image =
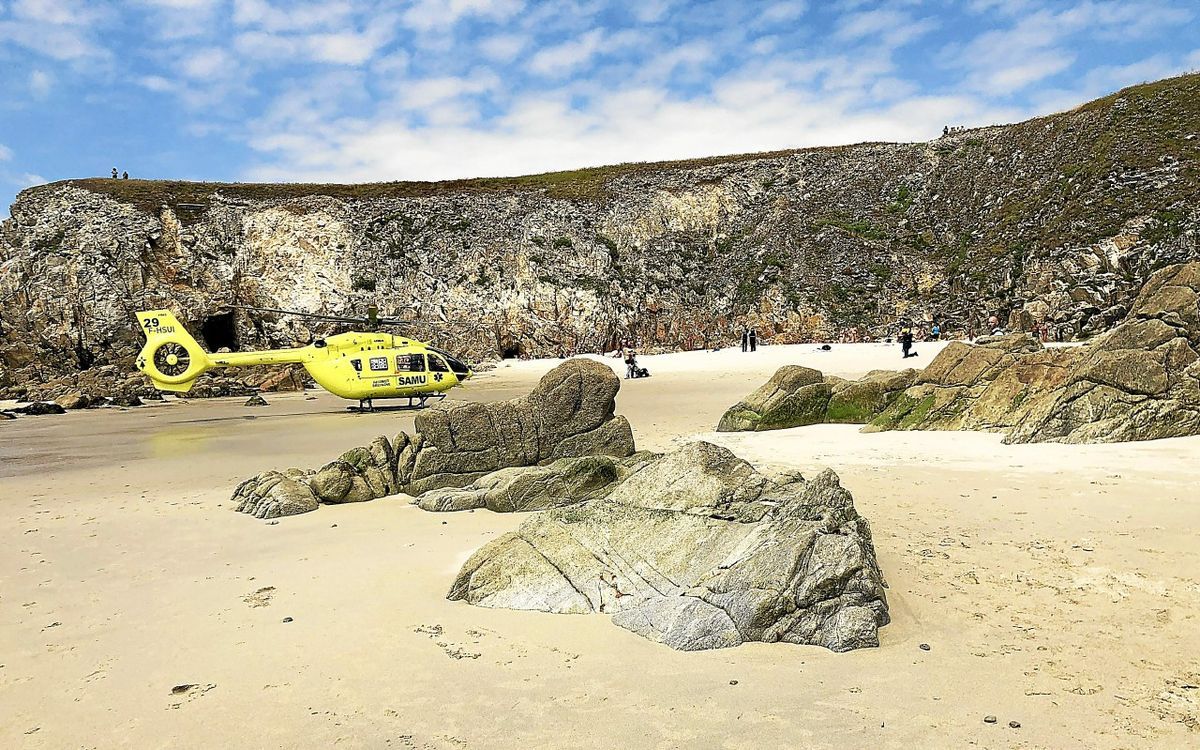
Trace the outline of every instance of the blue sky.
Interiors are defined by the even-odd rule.
[[[891,2],[794,0],[699,1],[371,0],[0,0],[0,217],[18,190],[43,181],[107,174],[114,165],[137,177],[221,180],[356,181],[506,175],[626,161],[663,159],[875,140],[923,140],[939,134],[943,125],[1007,122],[1059,110],[1127,85],[1200,68],[1200,4],[1194,0],[895,0]]]

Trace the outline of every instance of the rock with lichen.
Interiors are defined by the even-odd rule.
[[[606,497],[554,509],[530,517],[515,531],[484,545],[465,564],[450,588],[449,598],[481,606],[575,614],[610,613],[615,624],[678,650],[728,648],[750,640],[818,645],[838,652],[878,645],[878,629],[889,621],[883,576],[876,561],[869,525],[855,510],[852,497],[830,470],[809,481],[793,475],[776,482],[725,449],[702,441],[656,459],[617,485]]]

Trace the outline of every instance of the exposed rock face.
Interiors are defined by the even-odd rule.
[[[611,613],[616,624],[676,649],[691,650],[727,647],[747,641],[780,641],[819,645],[838,651],[878,645],[877,628],[889,622],[883,580],[876,561],[868,524],[854,509],[852,498],[830,470],[811,481],[795,479],[782,484],[765,477],[722,447],[696,442],[655,461],[619,484],[608,497],[555,509],[530,517],[519,529],[484,546],[468,560],[449,591],[449,598],[483,606],[565,613]]]
[[[893,402],[902,391],[914,382],[916,370],[891,371],[875,370],[855,382],[827,376],[812,368],[790,365],[779,368],[769,381],[725,413],[716,428],[718,432],[775,430],[826,422],[849,423],[866,423]]]
[[[1077,349],[1045,350],[1039,342],[1029,336],[1019,335],[980,338],[975,345],[956,341],[948,344],[918,377],[915,384],[901,395],[864,430],[869,432],[896,429],[972,430],[1000,430],[1017,423],[1038,397],[1061,384],[1072,361],[1079,354]]]
[[[614,416],[616,395],[621,381],[606,365],[586,359],[570,359],[547,373],[528,396],[509,401],[485,403],[459,403],[422,412],[417,416],[411,452],[403,457],[399,471],[407,492],[414,495],[443,487],[465,485],[500,468],[535,465],[558,458],[597,455],[624,457],[634,452],[632,433],[626,418]]]
[[[745,399],[729,409],[722,417],[717,427],[717,431],[767,430],[806,425],[822,421],[832,392],[832,386],[824,381],[824,377],[820,371],[810,368],[792,365],[782,367],[762,386]]]
[[[868,422],[894,402],[898,395],[914,383],[917,377],[917,371],[910,368],[899,371],[875,370],[868,373],[857,381],[845,381],[834,385],[825,416],[824,422],[862,424]]]
[[[625,459],[616,459],[609,456],[591,456],[558,459],[545,466],[517,467],[505,468],[484,476],[464,487],[428,491],[413,500],[415,504],[427,511],[456,511],[485,508],[495,512],[519,512],[540,511],[606,496],[618,483],[654,459],[654,454],[636,453]]]
[[[1089,345],[1077,348],[1043,350],[1035,341],[1013,337],[982,341],[979,347],[956,342],[945,348],[910,388],[866,429],[974,429],[1006,431],[1006,442],[1108,442],[1152,439],[1200,434],[1200,274],[1200,262],[1164,268],[1149,280],[1124,322]]]
[[[1130,89],[1067,113],[1009,126],[975,129],[927,143],[861,145],[580,171],[576,174],[432,184],[401,183],[352,186],[225,185],[101,179],[59,183],[22,192],[0,230],[0,388],[19,388],[111,364],[127,375],[142,341],[130,311],[170,307],[209,348],[289,346],[329,330],[301,320],[220,311],[227,302],[335,313],[362,310],[370,301],[401,317],[426,316],[410,333],[469,356],[555,356],[610,348],[621,338],[637,339],[641,348],[693,348],[734,341],[741,324],[753,325],[774,343],[831,340],[857,332],[880,335],[899,318],[943,320],[946,332],[979,331],[992,313],[1022,328],[1041,321],[1068,338],[1105,331],[1119,322],[1153,269],[1200,257],[1200,138],[1200,75]],[[29,391],[41,399],[62,394]]]
[[[87,408],[91,404],[91,400],[85,395],[78,392],[72,392],[58,397],[55,401],[58,405],[68,410]]]
[[[1063,383],[1031,406],[1008,434],[1006,441],[1018,443],[1049,441],[1078,443],[1156,439],[1200,434],[1200,262],[1163,269],[1149,280],[1123,324],[1080,352]]]
[[[237,504],[237,510],[251,514],[258,518],[266,519],[298,514],[316,510],[318,503],[317,498],[306,481],[308,477],[304,471],[290,468],[287,472],[268,471],[245,481],[234,490],[233,499]]]
[[[508,401],[485,403],[447,403],[422,412],[415,418],[416,434],[376,438],[370,445],[354,448],[319,469],[289,469],[286,473],[266,472],[244,481],[235,491],[232,498],[238,510],[263,518],[315,510],[318,505],[366,501],[403,492],[414,496],[444,488],[473,487],[471,497],[483,498],[481,507],[521,502],[522,493],[536,489],[559,492],[559,497],[585,496],[619,477],[623,469],[607,459],[621,459],[635,453],[629,421],[613,413],[620,381],[608,366],[586,359],[571,359],[548,372],[529,395]],[[472,484],[499,469],[551,464],[544,473],[500,475],[480,484]],[[438,509],[455,509],[472,501],[451,494]],[[580,464],[554,464],[557,459],[590,457]],[[291,482],[276,490],[283,477]]]

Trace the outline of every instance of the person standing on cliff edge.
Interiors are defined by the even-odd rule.
[[[749,332],[747,328],[743,328],[741,339],[741,348],[743,353],[748,352],[749,340]]]

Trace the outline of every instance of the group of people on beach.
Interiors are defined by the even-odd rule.
[[[741,336],[741,348],[742,352],[753,352],[757,350],[758,340],[758,334],[756,329],[752,328],[743,328]]]

